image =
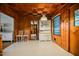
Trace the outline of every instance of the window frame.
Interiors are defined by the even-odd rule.
[[[79,9],[76,9],[75,11],[74,9],[74,26],[79,27],[79,25],[76,25],[76,22],[79,21],[79,20],[76,20],[76,18],[75,14],[77,14],[75,12],[78,10],[79,10]]]
[[[56,15],[53,19],[53,34],[59,36],[61,35],[61,18],[60,14],[58,15]],[[60,30],[59,29],[60,34],[55,34],[54,25],[54,20],[56,17],[60,17],[60,23],[59,28]]]

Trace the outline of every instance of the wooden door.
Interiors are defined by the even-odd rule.
[[[70,14],[68,9],[62,11],[64,12],[61,14],[61,42],[62,48],[63,48],[68,51],[69,51],[69,47],[70,45],[69,40],[70,42],[69,36],[70,32],[69,34],[70,30],[69,26],[70,28],[69,18],[69,14]]]
[[[79,4],[77,4],[73,5],[70,9],[70,52],[75,55],[79,55],[79,21],[77,24],[78,25],[74,25],[76,24],[75,22],[76,18],[75,20],[76,15],[75,17],[75,11],[76,11],[79,10],[79,5]],[[76,13],[78,13],[77,17],[78,15],[79,17],[79,15],[79,11]],[[78,20],[79,20],[79,18],[78,16]]]

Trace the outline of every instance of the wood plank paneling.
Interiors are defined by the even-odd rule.
[[[70,30],[69,25],[69,9],[67,9],[71,6],[69,5],[64,6],[58,13],[55,14],[60,14],[61,20],[60,26],[60,30],[61,34],[58,36],[53,34],[52,36],[54,40],[55,37],[56,39],[56,43],[66,50],[67,51],[69,51],[69,45],[70,47],[69,42],[69,30],[70,32],[69,28]],[[52,21],[54,20],[53,18]],[[52,27],[53,28],[53,24]],[[53,30],[54,29],[52,29],[52,30]]]
[[[69,19],[68,15],[69,17],[68,13],[69,14],[68,10],[63,10],[61,14],[60,13],[61,18],[60,29],[61,34],[59,35],[54,35],[53,33],[53,38],[56,38],[56,43],[66,50],[68,51],[68,47],[69,43],[68,45],[69,35]],[[52,27],[53,27],[53,26],[52,25]]]
[[[79,55],[79,26],[74,26],[74,11],[77,9],[79,9],[79,4],[75,4],[74,6],[70,8],[70,52],[75,55]]]
[[[61,36],[62,40],[61,38],[62,43],[63,44],[61,44],[64,49],[68,51],[69,51],[69,41],[68,43],[69,39],[69,10],[67,9],[62,11],[64,12],[61,14]]]
[[[60,27],[61,35],[58,36],[53,34],[53,18],[52,21],[52,37],[53,39],[56,38],[56,43],[67,51],[68,51],[75,55],[79,55],[79,43],[78,45],[79,41],[79,36],[78,38],[79,34],[79,27],[77,26],[76,28],[74,25],[74,11],[77,9],[79,9],[79,5],[78,7],[79,4],[70,4],[72,5],[68,4],[65,4],[62,8],[62,10],[59,6],[57,9],[56,8],[58,5],[55,6],[54,3],[52,6],[54,7],[50,7],[51,11],[50,14],[52,15],[56,14],[60,14],[61,18],[61,26]],[[29,13],[28,15],[27,12],[30,11],[32,11],[32,8],[33,7],[29,7],[31,8],[31,10],[30,9],[28,10],[27,10],[28,9],[27,6],[26,7],[22,7],[25,5],[21,4],[23,5],[20,5],[16,4],[18,5],[14,4],[13,3],[10,7],[10,4],[3,4],[3,6],[1,6],[0,11],[5,13],[13,17],[14,17],[14,30],[15,28],[14,33],[14,41],[16,41],[16,39],[15,39],[17,34],[19,30],[27,30],[29,34],[29,38],[30,36],[30,29],[31,25],[30,27],[30,21],[38,18],[32,15],[34,14],[32,14],[29,16],[28,17]],[[26,14],[25,12],[20,12],[25,10],[25,9],[23,8],[26,8],[26,9]],[[14,7],[11,8],[12,5],[13,5],[17,7],[13,8]],[[1,43],[0,44],[0,49],[2,47],[2,43]],[[45,4],[46,6],[49,4]],[[55,9],[54,11],[51,10]],[[45,8],[44,6],[43,10]],[[35,9],[38,10],[38,9],[39,8]],[[50,11],[49,9],[48,11]],[[1,41],[0,39],[0,43]],[[60,5],[61,7],[61,4]]]
[[[61,31],[61,35],[59,36],[54,35],[52,34],[52,37],[53,39],[56,38],[56,43],[58,43],[58,45],[59,45],[67,51],[68,51],[74,55],[79,55],[79,26],[74,26],[74,11],[77,9],[79,9],[79,5],[78,7],[79,4],[73,4],[70,6],[66,6],[61,10],[59,12],[61,16],[61,29],[60,27]],[[53,34],[53,23],[52,25],[52,32]],[[58,14],[58,13],[57,12],[57,14]],[[53,22],[53,19],[52,20]]]
[[[19,30],[27,31],[28,36],[28,40],[32,39],[31,38],[30,35],[31,37],[31,32],[30,34],[31,30],[31,22],[30,24],[31,20],[29,19],[26,18],[28,17],[25,17],[19,20]]]
[[[0,36],[0,55],[2,55],[2,42],[1,33]]]

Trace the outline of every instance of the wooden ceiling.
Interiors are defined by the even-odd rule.
[[[8,8],[12,10],[14,12],[19,16],[23,18],[23,17],[32,18],[30,19],[35,19],[36,17],[36,19],[41,17],[42,14],[46,14],[48,18],[49,18],[54,15],[56,11],[60,10],[62,7],[66,5],[67,4],[61,3],[11,3],[7,4],[0,4],[1,6],[5,5],[9,7]],[[5,7],[4,6],[4,8],[5,8]]]

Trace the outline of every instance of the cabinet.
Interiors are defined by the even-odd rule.
[[[13,34],[11,33],[2,33],[2,37],[3,39],[1,40],[6,41],[12,41],[13,39]]]
[[[50,20],[40,20],[39,23],[39,40],[51,40],[51,24]]]
[[[38,40],[51,40],[51,35],[49,34],[39,34],[40,39]]]

